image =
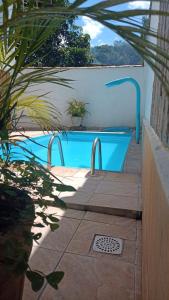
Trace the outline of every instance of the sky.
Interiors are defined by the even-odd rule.
[[[101,24],[92,20],[87,17],[81,17],[76,21],[77,25],[83,26],[82,27],[83,33],[87,33],[90,35],[91,39],[91,46],[99,46],[105,44],[107,44],[112,45],[116,40],[120,40],[121,38],[109,29],[105,27]],[[141,1],[135,1],[128,4],[118,6],[117,9],[118,10],[120,6],[120,9],[136,9],[134,8],[144,9],[149,7],[149,2]],[[90,0],[90,5],[94,4],[99,2],[96,0]]]

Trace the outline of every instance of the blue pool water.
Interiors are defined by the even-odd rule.
[[[118,132],[131,133],[132,132],[132,128],[124,127],[107,127],[109,128],[104,128],[104,130],[102,131],[107,132]]]
[[[118,172],[122,171],[125,158],[131,138],[131,133],[124,134],[120,134],[97,132],[67,132],[65,133],[59,133],[62,144],[65,166],[67,167],[90,168],[91,160],[92,143],[96,137],[100,137],[102,148],[102,169],[110,171]],[[41,159],[45,165],[47,161],[47,148],[51,135],[46,135],[31,139],[34,140],[33,141],[27,140],[21,143],[25,147],[32,152]],[[61,164],[58,147],[57,140],[55,138],[52,148],[52,166],[60,166]],[[15,154],[15,158],[21,159],[25,159],[23,150],[17,149],[17,154]],[[96,152],[96,169],[98,169],[98,146]],[[38,145],[33,142],[35,141]]]

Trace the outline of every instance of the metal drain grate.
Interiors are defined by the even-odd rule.
[[[100,235],[96,235],[94,239],[93,246],[93,250],[99,252],[109,254],[113,254],[120,255],[122,252],[123,244],[123,240],[119,238],[115,238],[110,236]]]

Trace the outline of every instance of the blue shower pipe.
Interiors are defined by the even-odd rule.
[[[136,90],[136,143],[139,144],[140,138],[140,109],[141,91],[139,83],[133,78],[131,77],[126,77],[124,78],[119,79],[106,83],[105,85],[109,88],[120,85],[124,83],[129,82],[131,83],[135,86]]]

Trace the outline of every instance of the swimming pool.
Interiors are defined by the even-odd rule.
[[[118,133],[96,132],[78,132],[71,131],[64,133],[59,133],[62,145],[64,160],[64,166],[68,167],[85,168],[90,168],[91,162],[92,143],[97,136],[101,140],[102,152],[102,169],[107,171],[122,172],[125,159],[129,144],[131,140],[131,133],[123,134]],[[32,141],[28,140],[24,140],[23,146],[40,158],[45,165],[47,162],[47,148],[51,135],[44,135],[32,139]],[[57,139],[55,139],[53,143],[52,150],[52,166],[61,166],[61,162],[59,154]],[[15,154],[15,159],[25,159],[23,150],[17,148],[17,154]],[[98,163],[98,147],[96,147],[96,161],[95,166],[97,170],[99,168]],[[38,144],[33,143],[34,140]]]

